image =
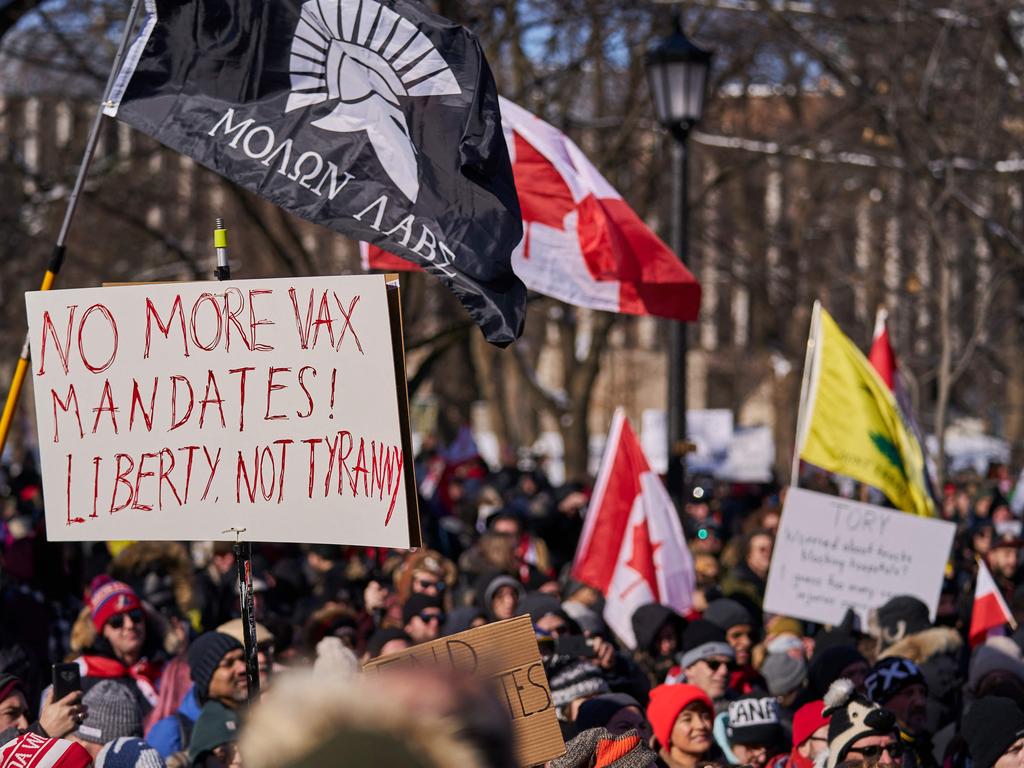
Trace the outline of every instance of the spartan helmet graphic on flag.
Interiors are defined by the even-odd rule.
[[[381,165],[403,194],[415,203],[419,189],[416,154],[399,98],[461,94],[460,88],[446,61],[422,32],[413,23],[375,0],[310,0],[302,5],[291,49],[290,65],[291,89],[285,112],[330,101],[338,102],[330,114],[311,123],[320,129],[344,133],[365,131]]]

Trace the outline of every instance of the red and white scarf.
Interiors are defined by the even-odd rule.
[[[105,656],[85,655],[76,659],[83,677],[110,679],[126,677],[131,677],[146,700],[154,707],[158,702],[157,684],[161,671],[161,666],[144,659],[130,667],[126,666],[119,661]]]

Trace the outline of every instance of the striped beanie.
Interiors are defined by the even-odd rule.
[[[92,759],[83,746],[69,740],[43,737],[33,732],[28,731],[4,746],[0,754],[0,768],[19,768],[23,766],[32,766],[32,768],[89,768],[92,764]]]
[[[128,612],[142,607],[141,601],[132,588],[124,582],[111,580],[103,583],[94,590],[89,599],[89,605],[92,621],[97,632],[101,632],[107,621],[114,616]]]
[[[592,662],[572,657],[556,655],[550,658],[545,665],[551,691],[552,701],[556,709],[556,715],[561,719],[568,719],[565,707],[575,700],[607,693],[611,690],[602,674],[601,668]]]

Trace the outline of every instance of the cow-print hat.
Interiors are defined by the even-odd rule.
[[[853,744],[862,738],[869,736],[883,736],[896,732],[896,720],[892,713],[883,709],[856,691],[852,680],[841,678],[832,684],[824,698],[825,708],[822,715],[830,718],[828,737],[828,756],[825,768],[834,768],[844,760]]]

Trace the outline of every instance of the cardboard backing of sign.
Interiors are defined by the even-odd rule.
[[[306,542],[407,548],[421,545],[410,431],[398,282],[383,275],[157,284],[26,293],[49,539],[53,540],[205,540],[234,538],[232,527],[252,541]]]
[[[517,759],[521,766],[536,765],[564,754],[565,748],[536,639],[529,615],[490,624],[419,645],[402,652],[373,660],[364,667],[365,673],[383,673],[388,670],[424,665],[438,665],[457,674],[470,674],[493,680],[498,686],[499,697],[507,705],[516,737],[518,750]]]

